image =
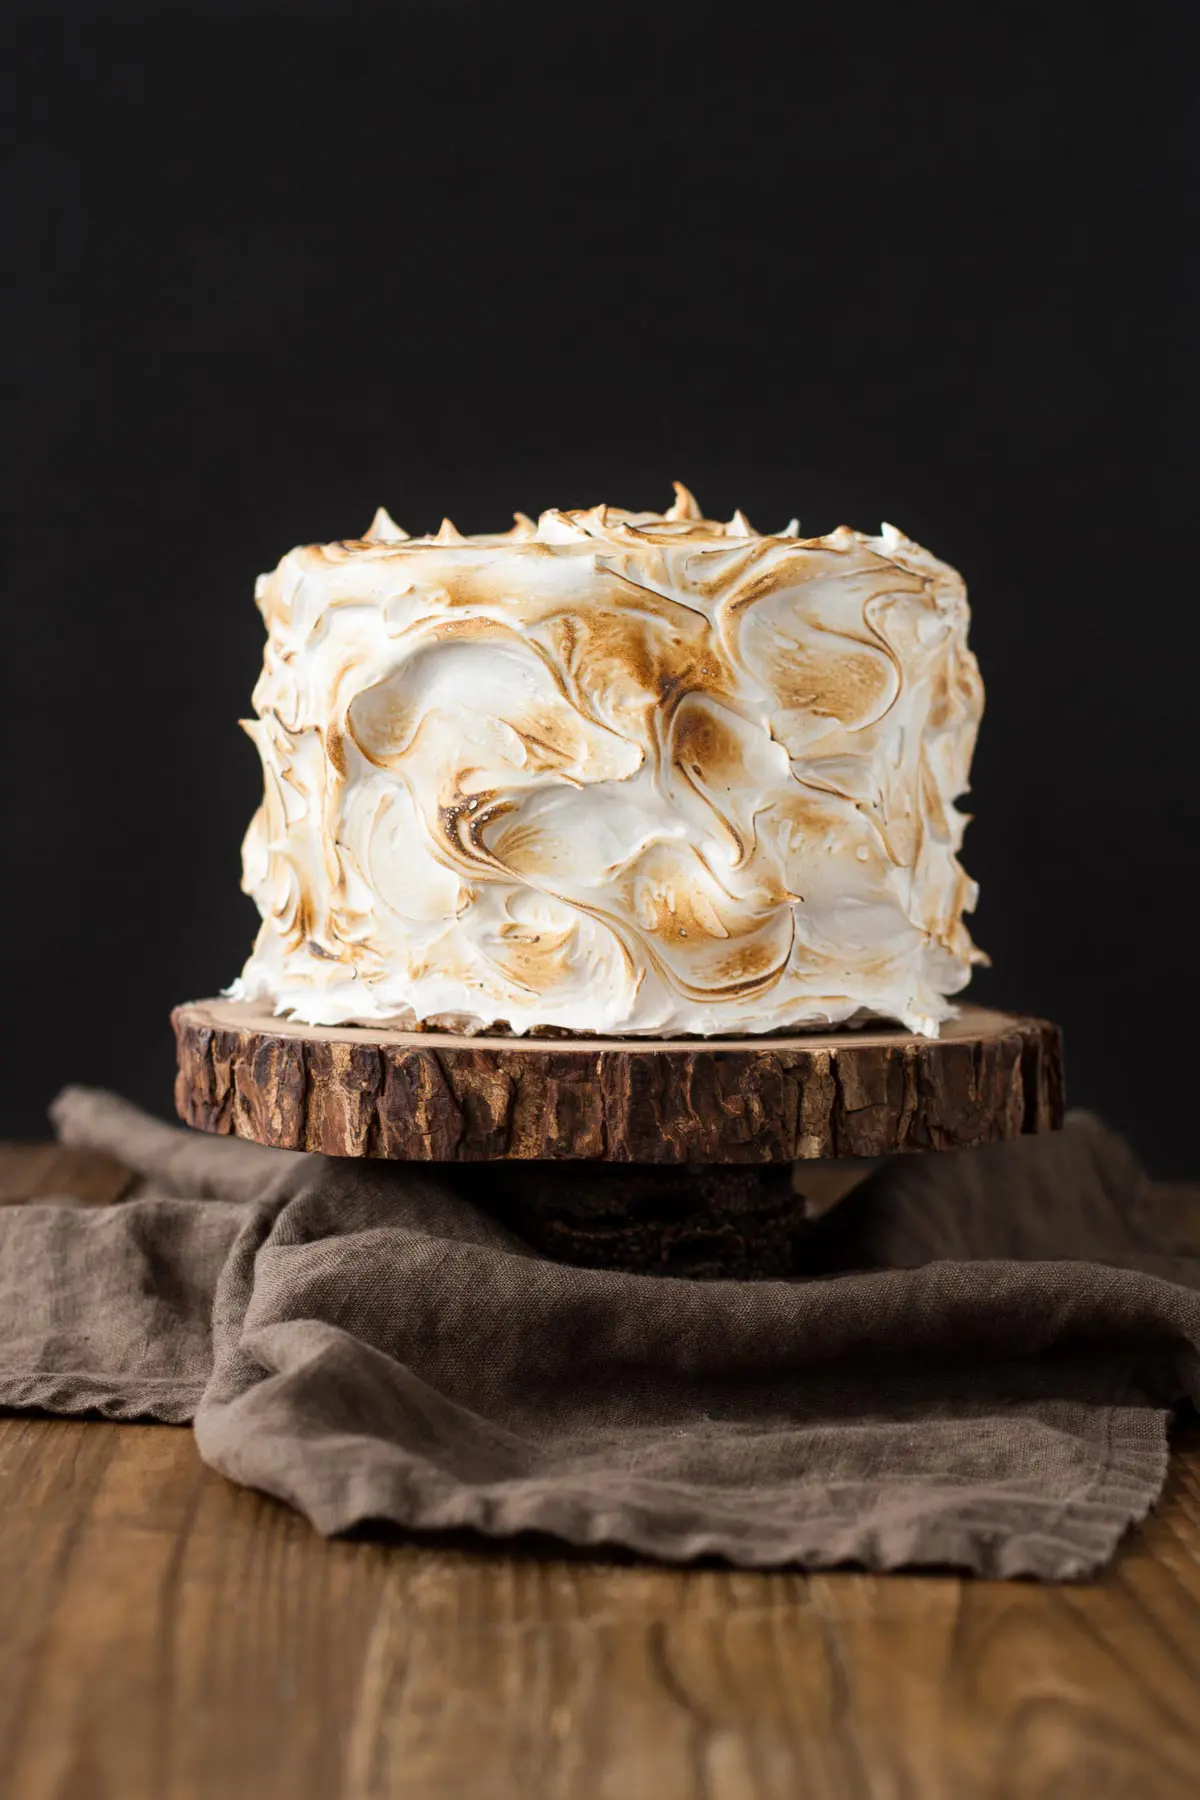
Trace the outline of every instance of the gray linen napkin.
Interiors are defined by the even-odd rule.
[[[740,1565],[955,1565],[993,1575],[1080,1576],[1100,1566],[1161,1489],[1170,1408],[1200,1394],[1200,1261],[1169,1254],[1141,1215],[1142,1176],[1124,1143],[1088,1119],[1059,1134],[976,1152],[892,1161],[814,1228],[812,1279],[746,1282],[660,1278],[570,1267],[545,1260],[488,1214],[488,1167],[364,1163],[273,1150],[171,1129],[106,1094],[68,1089],[53,1108],[63,1141],[112,1151],[144,1177],[136,1198],[100,1210],[48,1203],[0,1211],[0,1405],[194,1423],[201,1456],[228,1477],[289,1501],[327,1535],[379,1520],[417,1529],[468,1527],[497,1536],[540,1530],[576,1545],[613,1544],[680,1562],[713,1553]]]

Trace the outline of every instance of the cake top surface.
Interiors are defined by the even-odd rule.
[[[302,547],[329,560],[423,550],[500,551],[525,548],[578,550],[593,554],[608,549],[678,548],[687,551],[715,551],[755,546],[847,552],[870,543],[888,549],[906,548],[934,562],[898,529],[884,522],[877,540],[843,525],[821,536],[801,537],[799,519],[793,518],[778,532],[759,532],[739,508],[727,522],[706,518],[691,491],[674,481],[676,500],[665,512],[633,511],[606,504],[574,509],[548,509],[535,520],[520,512],[514,514],[514,524],[508,531],[464,534],[446,517],[435,532],[412,536],[381,505],[363,536]]]
[[[767,537],[799,539],[799,521],[793,518],[780,533],[758,533],[740,509],[726,522],[706,518],[692,493],[681,482],[674,482],[675,501],[665,513],[630,511],[603,503],[586,509],[548,509],[535,520],[522,513],[514,513],[514,525],[507,532],[464,535],[446,518],[436,533],[412,537],[392,519],[384,507],[379,508],[364,538],[349,543],[403,543],[415,548],[428,545],[494,547],[525,544],[565,546],[604,543],[615,545],[660,544],[718,545]]]
[[[664,512],[635,512],[609,505],[544,511],[536,521],[518,512],[509,531],[466,535],[445,518],[436,532],[412,537],[380,506],[364,536],[298,546],[285,554],[276,570],[259,577],[254,591],[269,628],[314,628],[328,606],[388,606],[390,629],[467,630],[466,615],[490,613],[509,627],[535,629],[563,608],[609,609],[631,620],[648,606],[673,637],[689,635],[686,613],[735,615],[774,592],[783,598],[828,576],[836,582],[865,580],[881,595],[905,590],[923,595],[935,612],[955,611],[964,591],[956,572],[886,521],[873,536],[842,525],[820,536],[802,537],[796,518],[778,532],[758,533],[739,508],[728,521],[708,519],[687,487],[675,481],[675,502]],[[716,673],[710,656],[702,668]]]

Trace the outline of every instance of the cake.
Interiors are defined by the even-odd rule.
[[[475,1032],[738,1036],[882,1018],[934,1037],[979,957],[963,921],[977,894],[957,859],[966,818],[954,805],[965,790],[982,701],[962,578],[898,531],[758,534],[743,515],[711,522],[681,486],[666,514],[553,509],[502,534],[464,537],[446,520],[435,535],[410,539],[381,509],[364,538],[291,550],[255,590],[269,636],[248,730],[261,756],[266,792],[243,843],[243,885],[262,914],[255,948],[230,995],[302,1022]]]

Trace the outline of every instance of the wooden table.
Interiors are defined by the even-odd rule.
[[[234,1487],[202,1466],[186,1429],[61,1421],[0,1414],[0,1791],[7,1800],[595,1800],[1067,1800],[1193,1800],[1200,1791],[1200,1429],[1180,1436],[1164,1502],[1096,1582],[1059,1587],[923,1576],[752,1574],[711,1567],[681,1572],[540,1545],[513,1550],[458,1539],[324,1542],[284,1506]],[[114,1163],[47,1148],[0,1151],[0,1199],[68,1190],[100,1202],[119,1196],[127,1177]],[[1200,1203],[1164,1192],[1161,1202],[1194,1241],[1200,1234]]]

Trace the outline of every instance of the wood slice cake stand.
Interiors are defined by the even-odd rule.
[[[784,1274],[803,1265],[802,1240],[812,1223],[797,1162],[974,1147],[1060,1126],[1063,1109],[1062,1039],[1054,1024],[968,1006],[931,1041],[890,1026],[738,1039],[521,1038],[299,1025],[243,1003],[207,999],[181,1006],[172,1015],[178,1046],[177,1109],[190,1126],[274,1146],[343,1156],[493,1165],[477,1196],[550,1254],[583,1263],[692,1274]]]

